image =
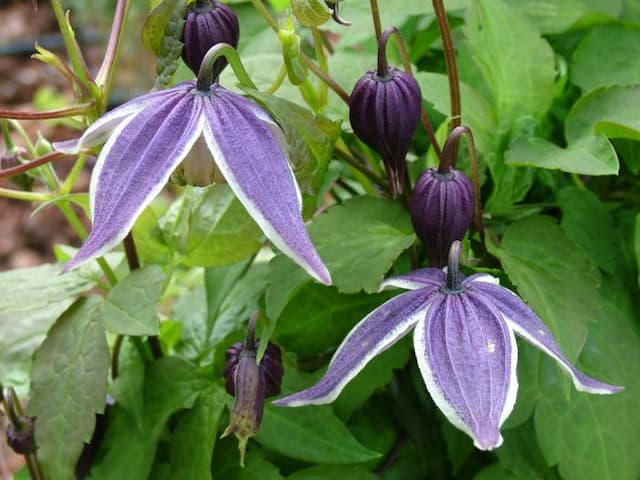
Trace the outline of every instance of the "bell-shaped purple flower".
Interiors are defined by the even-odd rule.
[[[458,270],[459,242],[454,242],[447,273],[435,268],[423,269],[384,281],[381,287],[398,287],[412,290],[390,300],[372,312],[353,328],[334,355],[324,376],[312,387],[276,401],[276,405],[295,406],[329,403],[337,397],[348,382],[358,374],[372,358],[392,345],[413,328],[415,353],[426,387],[435,403],[452,424],[472,437],[475,446],[483,451],[497,448],[502,442],[500,427],[512,411],[516,398],[518,384],[516,375],[517,355],[516,334],[554,359],[570,376],[577,390],[598,394],[614,394],[623,388],[596,381],[577,370],[561,352],[550,331],[535,313],[513,292],[498,285],[497,279],[487,274],[476,274],[465,278]]]
[[[202,62],[206,54],[212,46],[223,42],[237,48],[239,39],[239,23],[235,12],[226,4],[212,0],[198,0],[187,8],[183,36],[184,45],[182,55],[184,61],[194,73],[198,74]],[[213,65],[213,78],[217,78],[227,64],[226,57],[219,57]]]
[[[196,88],[195,81],[187,81],[165,90],[152,92],[132,100],[103,116],[86,130],[79,140],[54,144],[56,150],[71,153],[106,142],[98,158],[92,174],[89,192],[93,226],[89,236],[77,254],[66,266],[67,270],[103,255],[121,241],[131,229],[137,218],[164,186],[175,169],[182,164],[182,172],[210,183],[218,171],[268,238],[283,252],[321,283],[330,284],[332,279],[307,234],[301,214],[301,195],[288,161],[283,133],[271,117],[253,102],[216,84],[211,85],[208,91]]]
[[[421,96],[419,85],[413,76],[398,69],[388,67],[385,52],[387,40],[394,31],[393,27],[384,32],[380,40],[378,51],[378,69],[368,71],[356,84],[351,94],[349,105],[350,122],[355,133],[362,141],[380,154],[384,163],[392,193],[396,196],[402,192],[406,176],[405,158],[408,152],[420,118]]]
[[[471,183],[463,172],[451,169],[445,173],[441,173],[436,169],[428,169],[421,174],[415,185],[410,204],[411,217],[414,229],[419,238],[423,241],[431,266],[441,268],[446,265],[450,246],[454,240],[462,240],[472,221],[474,213],[474,201]]]

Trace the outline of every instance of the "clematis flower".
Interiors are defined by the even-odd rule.
[[[301,195],[288,162],[283,133],[271,117],[255,103],[214,83],[206,90],[197,87],[195,81],[187,81],[165,90],[153,92],[134,99],[106,114],[88,128],[79,140],[55,144],[56,150],[71,153],[106,142],[97,160],[90,182],[90,198],[93,226],[89,236],[77,254],[66,266],[66,271],[106,253],[124,238],[144,209],[161,190],[175,170],[190,183],[205,185],[223,177],[243,205],[273,244],[323,284],[331,284],[331,278],[307,234],[301,215]]]
[[[570,376],[577,390],[598,394],[611,394],[623,389],[593,379],[578,371],[561,352],[550,331],[533,311],[514,293],[498,284],[497,279],[487,274],[475,274],[466,278],[458,272],[459,241],[453,243],[447,273],[435,268],[421,269],[406,275],[391,278],[382,283],[382,287],[397,287],[411,290],[390,300],[372,312],[353,328],[336,352],[325,375],[313,387],[273,402],[282,406],[297,406],[329,403],[337,397],[348,382],[358,374],[372,358],[389,347],[414,328],[414,348],[421,374],[432,399],[452,424],[472,437],[475,446],[482,450],[490,450],[502,445],[500,427],[514,407],[518,385],[516,374],[517,354],[516,334],[554,359]]]

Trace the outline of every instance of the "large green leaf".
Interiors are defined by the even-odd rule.
[[[506,163],[515,166],[531,166],[550,169],[557,169],[567,172],[588,175],[616,175],[619,170],[619,163],[615,150],[607,138],[603,135],[593,135],[576,140],[563,149],[548,141],[538,137],[519,138],[511,145],[505,156]]]
[[[166,213],[159,221],[166,243],[173,249],[176,263],[188,266],[220,266],[230,264],[253,254],[260,248],[262,233],[227,185],[215,185],[207,187],[187,187],[180,198],[174,202]]]
[[[518,479],[527,480],[538,480],[542,478],[549,479],[554,478],[550,473],[550,469],[547,465],[537,444],[534,428],[533,421],[531,420],[516,428],[503,431],[504,445],[496,451],[501,464],[509,471],[514,473]]]
[[[375,480],[379,478],[377,475],[361,467],[355,466],[329,465],[319,465],[297,471],[291,475],[287,476],[287,480],[326,480],[330,479],[361,480]]]
[[[332,412],[330,406],[315,406],[294,408],[278,407],[266,404],[262,426],[256,440],[268,448],[289,457],[308,462],[334,464],[357,463],[379,458],[380,454],[364,447],[358,443],[345,426]]]
[[[631,311],[632,317],[622,312],[613,304],[605,302],[597,322],[590,326],[589,337],[578,366],[587,373],[601,380],[626,386],[624,392],[610,396],[592,395],[578,392],[572,388],[568,390],[557,384],[545,391],[535,413],[535,425],[539,444],[549,465],[557,465],[563,480],[636,480],[640,474],[640,457],[636,454],[640,417],[640,339],[637,329],[632,323],[637,320],[635,311]]]
[[[616,263],[616,257],[619,240],[618,233],[614,228],[614,223],[611,214],[594,193],[586,189],[575,187],[565,187],[557,192],[557,200],[562,210],[562,217],[561,226],[575,242],[579,244],[589,256],[594,263],[607,273],[613,273]]]
[[[178,422],[172,436],[170,456],[171,460],[171,474],[169,478],[177,480],[192,479],[204,480],[211,479],[211,466],[213,450],[218,434],[218,423],[225,405],[226,395],[222,387],[216,384],[202,393],[191,410],[186,411]]]
[[[602,87],[608,87],[618,85],[632,85],[640,83],[640,31],[614,24],[599,27],[592,30],[584,38],[574,53],[572,68],[572,82],[586,92]]]
[[[415,238],[408,213],[398,203],[387,199],[360,196],[348,200],[344,204],[331,207],[326,213],[314,219],[307,229],[320,255],[331,273],[334,285],[343,293],[353,293],[363,290],[367,292],[376,292],[384,276],[398,256],[414,242]],[[271,284],[267,291],[266,304],[267,316],[276,318],[299,288],[311,281],[306,273],[287,258],[280,256],[271,261],[269,275]]]
[[[138,427],[130,414],[118,404],[110,410],[110,423],[98,453],[99,460],[91,471],[91,478],[95,480],[119,478],[147,479],[152,467],[158,440],[170,416],[181,409],[192,408],[201,393],[211,386],[211,382],[199,374],[191,363],[176,357],[166,357],[155,362],[147,368],[145,379],[144,391],[139,393],[143,396],[143,414],[144,422],[142,428]]]
[[[600,88],[586,95],[576,102],[566,119],[565,128],[565,134],[569,143],[583,137],[598,133],[602,133],[610,138],[627,138],[640,141],[640,117],[637,113],[640,109],[640,85],[627,87],[619,86],[608,88]]]
[[[109,367],[109,351],[104,330],[96,316],[99,300],[95,297],[78,300],[62,314],[48,333],[46,339],[34,354],[31,376],[31,395],[28,414],[36,417],[35,432],[38,449],[38,458],[48,478],[55,480],[65,480],[74,477],[75,464],[86,442],[90,440],[95,424],[95,413],[103,411],[106,397],[107,375]]]
[[[513,223],[507,227],[499,247],[488,244],[490,252],[499,258],[511,281],[517,286],[519,295],[525,300],[550,328],[562,350],[571,359],[575,359],[583,346],[586,337],[588,324],[597,319],[600,302],[598,291],[599,277],[597,270],[583,252],[556,223],[552,218],[544,216],[534,216]]]
[[[155,265],[148,265],[132,272],[118,283],[109,293],[102,304],[100,319],[107,330],[114,333],[124,335],[158,335],[158,316],[156,308],[162,294],[165,276],[161,268]]]
[[[264,458],[264,456],[257,448],[249,448],[246,455],[244,468],[240,464],[237,440],[232,436],[217,442],[213,455],[212,470],[214,480],[281,480],[284,478],[280,473],[276,466]]]
[[[0,380],[8,384],[15,385],[26,382],[32,353],[43,340],[47,331],[53,323],[71,304],[77,295],[92,288],[96,282],[84,269],[75,270],[64,275],[60,274],[61,268],[59,264],[46,264],[36,267],[0,272],[0,332]]]

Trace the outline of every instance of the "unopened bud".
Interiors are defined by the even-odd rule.
[[[332,16],[332,10],[327,5],[324,0],[291,0],[291,6],[292,12],[300,24],[306,27],[315,27],[323,24]]]
[[[16,454],[25,455],[35,452],[36,448],[34,430],[34,421],[33,417],[20,416],[17,423],[11,422],[8,424],[6,433],[7,437],[7,443]]]

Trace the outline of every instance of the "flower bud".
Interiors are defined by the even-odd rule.
[[[443,268],[447,263],[450,246],[454,240],[461,240],[470,226],[474,212],[474,201],[471,183],[463,172],[453,169],[445,173],[439,173],[437,169],[428,169],[421,174],[415,185],[410,206],[412,222],[416,233],[423,242],[432,267]]]
[[[36,448],[34,432],[34,420],[32,417],[21,416],[17,425],[10,421],[7,426],[6,432],[7,438],[7,443],[16,454],[25,455],[35,452]]]
[[[300,85],[307,77],[307,67],[301,60],[300,56],[301,50],[301,42],[300,38],[296,33],[293,27],[293,23],[289,18],[286,27],[278,30],[277,35],[282,47],[282,53],[284,62],[289,80],[294,85]]]
[[[283,375],[283,371],[280,348],[273,343],[269,342],[259,366],[261,374],[265,377],[265,397],[271,397],[279,394]],[[230,395],[235,396],[234,372],[245,349],[244,344],[239,342],[230,347],[226,352],[227,363],[225,367],[224,374],[226,381],[226,390]],[[255,343],[255,352],[258,349],[259,341]]]
[[[388,28],[382,36],[379,45],[377,71],[370,70],[356,83],[350,98],[350,121],[355,134],[365,143],[379,153],[383,160],[393,195],[396,196],[402,192],[402,186],[406,176],[405,158],[420,118],[421,102],[421,94],[419,86],[414,77],[396,68],[388,68],[385,51],[387,38],[393,33]]]
[[[4,154],[0,155],[0,169],[7,169],[16,167],[22,164],[20,160],[26,154],[26,150],[20,147],[13,147]],[[25,173],[20,174],[9,177],[9,181],[24,191],[31,191],[34,179]]]
[[[183,45],[182,58],[192,71],[197,75],[205,55],[212,46],[221,43],[226,43],[236,48],[239,40],[239,23],[235,12],[226,4],[212,0],[198,0],[187,8],[183,37]],[[227,60],[222,56],[215,61],[213,68],[213,78],[217,78],[227,64]]]

